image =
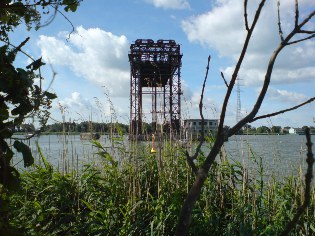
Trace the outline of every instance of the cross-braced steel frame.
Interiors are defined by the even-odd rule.
[[[143,94],[149,94],[152,98],[152,107],[151,111],[152,117],[152,123],[153,133],[157,132],[157,128],[158,116],[162,118],[162,131],[168,133],[174,131],[179,133],[181,117],[181,101],[180,97],[182,93],[181,88],[181,81],[180,74],[182,54],[180,52],[180,45],[173,40],[158,40],[155,42],[150,39],[137,39],[130,47],[129,59],[131,71],[130,84],[130,135],[140,135],[144,134],[143,125]]]

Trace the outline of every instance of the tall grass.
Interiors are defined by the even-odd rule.
[[[43,166],[36,165],[32,170],[23,172],[21,176],[22,181],[21,192],[10,195],[10,204],[8,208],[10,226],[14,233],[22,232],[26,235],[174,235],[179,213],[185,197],[194,177],[186,163],[184,150],[174,143],[165,142],[157,147],[158,151],[156,155],[149,154],[150,146],[136,144],[128,149],[121,145],[116,139],[118,148],[114,158],[98,141],[92,143],[97,149],[97,154],[102,160],[95,165],[86,165],[80,174],[75,171],[68,173],[63,173],[49,164],[41,154]],[[252,172],[240,162],[229,160],[222,152],[218,161],[212,167],[195,210],[194,208],[190,235],[276,235],[281,232],[303,200],[303,190],[304,186],[303,175],[283,177],[281,181],[277,176],[265,176],[261,158],[251,149],[251,167],[256,171]],[[310,235],[315,234],[315,193],[313,184],[311,205],[291,235]],[[201,153],[200,159],[204,158]]]

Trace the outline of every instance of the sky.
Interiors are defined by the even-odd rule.
[[[183,93],[182,100],[182,119],[200,118],[198,108],[203,81],[205,77],[208,55],[212,57],[205,92],[203,113],[206,119],[218,119],[224,98],[227,89],[221,77],[221,71],[229,82],[246,36],[244,20],[243,1],[239,0],[89,0],[84,0],[75,13],[64,13],[76,30],[69,35],[73,27],[60,13],[51,24],[38,30],[28,31],[21,26],[12,35],[11,41],[17,44],[30,35],[31,39],[23,49],[35,58],[42,57],[47,65],[41,70],[44,77],[43,86],[58,95],[52,106],[50,123],[63,120],[81,122],[91,119],[98,122],[108,122],[113,118],[123,123],[129,124],[130,68],[128,57],[131,43],[138,39],[172,39],[181,45],[182,58],[181,79]],[[315,40],[313,39],[286,47],[280,54],[275,64],[268,93],[258,114],[263,115],[292,107],[315,96]],[[252,110],[261,88],[269,59],[280,42],[277,18],[277,0],[271,0],[266,2],[254,32],[246,55],[239,74],[240,86],[241,116],[243,117]],[[251,124],[256,127],[263,125],[270,127],[276,125],[293,127],[314,126],[315,110],[315,102],[299,109]],[[288,34],[294,27],[295,0],[282,0],[280,6],[281,25],[284,35]],[[225,124],[231,126],[236,123],[237,103],[236,86],[228,104]],[[300,0],[300,18],[307,16],[315,7],[315,0]],[[250,25],[260,1],[250,0],[248,7],[248,19]],[[25,66],[30,63],[30,59],[19,55],[19,64]],[[315,30],[315,18],[304,29]],[[62,118],[61,106],[65,112]]]

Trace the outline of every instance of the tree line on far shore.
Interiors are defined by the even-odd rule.
[[[52,133],[59,133],[63,132],[72,133],[91,132],[106,133],[115,132],[117,131],[117,127],[119,127],[119,130],[123,133],[128,133],[128,125],[120,123],[101,123],[84,121],[80,123],[72,122],[58,123],[48,124],[44,127],[41,130],[42,134],[43,132]],[[19,133],[32,132],[36,131],[34,124],[22,124],[21,126],[15,127],[15,132]]]
[[[85,122],[78,123],[74,122],[56,123],[46,125],[41,131],[42,132],[52,133],[67,132],[73,133],[90,132],[108,133],[115,132],[119,126],[119,130],[123,133],[128,133],[129,129],[129,125],[121,123],[103,123],[93,122],[83,121]],[[239,134],[288,134],[291,127],[285,126],[287,127],[275,126],[270,127],[264,126],[254,127],[250,125],[245,125]],[[15,132],[34,132],[36,129],[33,124],[22,124],[22,125],[15,127]],[[147,123],[143,123],[144,130],[148,133],[152,133],[153,129],[151,124]],[[312,134],[315,134],[315,126],[311,126],[310,130]],[[297,129],[304,131],[308,126],[304,126]]]

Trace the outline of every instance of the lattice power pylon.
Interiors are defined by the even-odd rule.
[[[143,100],[143,96],[150,97],[152,102],[149,113],[152,117],[152,121],[153,133],[157,132],[157,125],[160,123],[163,132],[179,132],[180,128],[181,114],[181,81],[180,77],[181,61],[182,55],[180,51],[180,45],[173,40],[158,40],[155,42],[150,39],[137,39],[130,47],[129,59],[131,72],[130,83],[130,135],[142,135],[144,132],[143,127],[144,107]]]
[[[240,80],[241,79],[237,78],[237,102],[236,117],[236,123],[237,123],[242,119],[241,114],[241,103],[240,92],[241,94],[240,85]]]

